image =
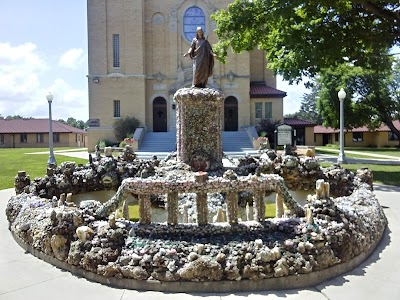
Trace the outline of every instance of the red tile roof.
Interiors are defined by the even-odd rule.
[[[314,134],[318,134],[331,133],[339,132],[339,129],[335,129],[331,127],[325,127],[321,125],[316,125],[318,126],[314,126]]]
[[[254,82],[250,82],[250,98],[265,98],[280,97],[284,97],[287,95],[286,92],[277,89],[269,86],[267,86],[265,81],[252,81]]]
[[[374,131],[383,132],[389,132],[391,131],[387,125],[382,125],[378,128],[374,130],[369,130],[367,126],[360,127],[356,128],[354,128],[351,130],[346,130],[345,128],[345,132],[376,132]],[[325,127],[321,125],[318,125],[314,127],[314,132],[315,134],[330,133],[339,133],[341,129],[335,129],[331,127]],[[393,120],[393,125],[398,129],[400,130],[400,121],[396,120],[394,122]]]
[[[316,124],[317,123],[307,120],[300,119],[294,118],[284,118],[284,124],[291,126],[295,126],[310,127],[314,127]]]
[[[31,133],[49,133],[49,119],[9,119],[11,120],[4,119],[0,119],[0,134],[8,134]],[[82,134],[86,133],[86,131],[52,120],[52,128],[54,133],[69,133]]]

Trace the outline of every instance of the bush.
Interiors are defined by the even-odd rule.
[[[128,145],[128,143],[124,141],[122,141],[119,145],[120,148],[125,148],[126,145]]]
[[[113,146],[114,144],[115,143],[109,140],[99,140],[97,143],[97,144],[100,148],[109,147]]]
[[[122,141],[123,141],[125,137],[130,136],[135,132],[136,128],[140,126],[140,121],[136,119],[137,118],[130,116],[128,116],[115,120],[114,125],[114,133],[117,140]]]
[[[259,136],[263,137],[267,137],[270,143],[272,149],[274,147],[275,143],[275,136],[274,131],[276,130],[276,126],[280,125],[282,123],[278,120],[263,119],[256,125],[256,129]]]

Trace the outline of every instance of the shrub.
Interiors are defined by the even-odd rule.
[[[276,130],[276,126],[280,125],[281,123],[279,120],[263,119],[256,125],[256,129],[259,136],[263,137],[267,137],[269,141],[272,148],[274,147],[275,143],[275,136],[274,131]]]
[[[140,121],[135,118],[136,117],[130,116],[126,116],[128,117],[123,117],[114,121],[114,133],[117,140],[122,141],[123,141],[125,137],[130,136],[135,132],[136,128],[140,126]]]

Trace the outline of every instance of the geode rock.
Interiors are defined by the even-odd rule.
[[[124,277],[131,278],[138,280],[144,280],[148,279],[150,275],[148,273],[144,268],[137,266],[125,266],[121,268],[121,273],[122,273]]]
[[[79,265],[80,262],[83,256],[83,253],[81,252],[81,248],[83,244],[80,240],[76,241],[71,243],[68,255],[67,262],[68,263],[75,266]]]
[[[221,266],[217,261],[213,261],[208,257],[202,256],[194,261],[186,264],[184,267],[178,270],[178,273],[182,279],[190,281],[212,281],[217,280],[215,281],[221,280],[223,275],[223,271]]]
[[[67,258],[69,249],[69,247],[67,243],[69,241],[64,236],[60,235],[53,235],[51,238],[51,247],[54,254],[56,258],[62,261],[63,261]]]

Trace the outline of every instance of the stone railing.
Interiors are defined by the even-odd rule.
[[[151,208],[150,195],[167,195],[167,223],[170,225],[178,224],[178,201],[180,193],[196,193],[197,219],[198,225],[206,225],[208,222],[208,216],[207,193],[226,192],[227,213],[227,220],[230,224],[234,224],[238,223],[238,192],[245,191],[251,192],[253,196],[254,220],[259,221],[264,221],[265,217],[265,209],[264,196],[266,192],[277,192],[277,206],[279,208],[277,217],[281,217],[283,212],[283,203],[292,214],[301,217],[305,214],[303,207],[292,197],[284,182],[283,178],[277,175],[267,174],[267,175],[239,177],[232,179],[221,177],[209,179],[207,172],[197,172],[195,176],[194,180],[176,180],[172,181],[136,178],[129,178],[124,180],[113,198],[110,199],[97,210],[96,214],[100,219],[108,216],[116,210],[123,202],[129,194],[137,195],[139,200],[139,222],[142,224],[151,224]]]

